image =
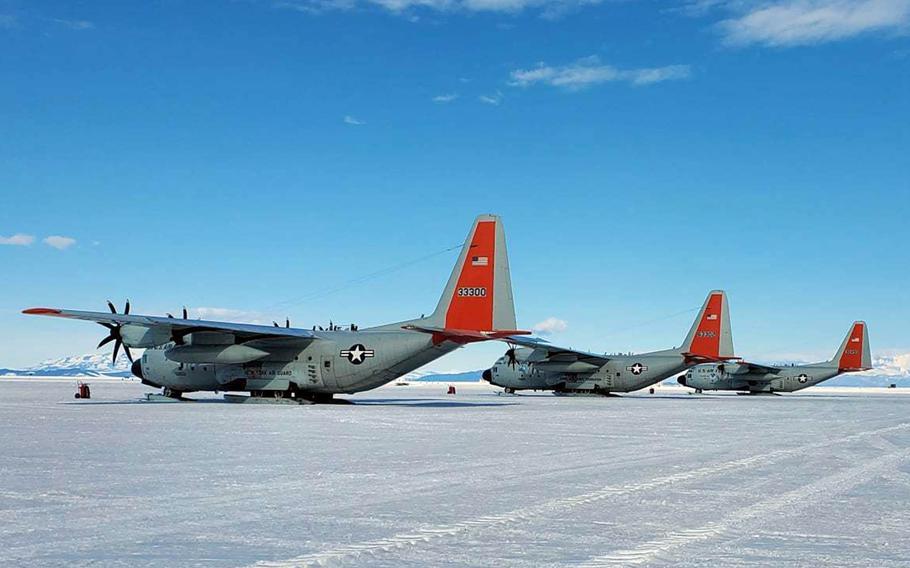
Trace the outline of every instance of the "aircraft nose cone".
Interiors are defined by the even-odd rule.
[[[483,371],[482,375],[482,379],[487,382],[492,382],[492,374],[490,369],[488,369]]]
[[[680,385],[685,386],[687,386],[686,378],[683,374],[683,376],[678,377],[677,381]]]
[[[141,361],[138,359],[132,363],[131,369],[131,373],[142,380],[143,376],[141,365]]]

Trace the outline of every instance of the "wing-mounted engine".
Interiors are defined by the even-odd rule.
[[[549,344],[542,340],[534,338],[512,338],[508,341],[527,347],[518,351],[528,351],[525,360],[541,372],[559,374],[590,374],[596,372],[608,362],[609,358],[604,355],[557,347]]]
[[[172,340],[172,335],[170,330],[165,328],[153,328],[137,325],[127,324],[120,327],[120,332],[124,345],[136,348],[148,348],[157,347],[166,344]]]
[[[165,351],[166,358],[179,363],[205,363],[224,364],[228,365],[249,363],[269,356],[270,352],[241,344],[236,344],[234,336],[230,334],[203,332],[198,332],[190,335],[188,344],[175,346]]]
[[[271,356],[283,361],[289,361],[311,340],[302,340],[297,338],[277,337],[247,339],[234,333],[207,331],[197,331],[187,336],[184,345],[177,345],[165,351],[165,356],[170,360],[182,363],[212,363],[222,365],[241,365],[258,361]]]
[[[560,360],[558,356],[545,359],[534,363],[535,367],[545,373],[578,374],[587,374],[596,372],[601,366],[584,361],[567,359],[568,360]]]

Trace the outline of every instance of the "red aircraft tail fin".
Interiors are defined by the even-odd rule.
[[[863,371],[868,370],[872,368],[867,326],[865,322],[861,321],[855,321],[832,361],[836,363],[840,371],[844,372]]]
[[[446,287],[434,313],[419,324],[428,327],[466,331],[487,332],[506,330],[513,332],[516,328],[516,320],[504,230],[500,217],[492,215],[481,215],[476,218]]]
[[[727,300],[724,290],[715,290],[709,293],[681,348],[684,354],[690,357],[711,360],[721,360],[734,358],[734,352]]]

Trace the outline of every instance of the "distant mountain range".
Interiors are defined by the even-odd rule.
[[[0,368],[0,376],[69,377],[130,377],[130,363],[124,355],[120,356],[114,365],[108,352],[94,353],[49,360],[35,366],[23,369],[14,369]],[[874,370],[858,374],[846,374],[822,383],[822,386],[858,386],[879,387],[894,384],[900,387],[910,387],[910,355],[899,354],[878,356],[874,358]],[[404,376],[397,382],[476,382],[481,380],[482,370],[445,372],[431,371],[415,371]],[[664,381],[664,384],[676,384],[675,377]]]
[[[477,382],[481,380],[481,376],[482,370],[458,372],[440,372],[416,371],[408,374],[398,379],[398,382]]]
[[[0,368],[0,377],[5,376],[65,377],[131,377],[129,360],[122,354],[114,365],[112,362],[110,353],[102,352],[83,355],[67,357],[59,359],[48,360],[38,365],[24,369],[14,369]]]

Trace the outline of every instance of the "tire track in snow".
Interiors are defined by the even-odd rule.
[[[847,468],[802,487],[740,509],[717,522],[709,523],[700,527],[673,532],[663,537],[646,542],[635,548],[617,551],[603,556],[592,558],[580,564],[580,568],[596,568],[654,563],[673,564],[672,554],[679,549],[702,541],[745,533],[750,525],[759,525],[770,516],[788,512],[795,512],[821,501],[827,500],[868,481],[871,476],[893,470],[901,463],[910,457],[910,450],[904,450],[883,456],[854,467]]]
[[[781,449],[766,453],[714,464],[641,482],[606,487],[583,494],[553,499],[543,503],[499,514],[480,517],[446,525],[422,528],[380,539],[340,546],[336,548],[283,560],[264,560],[251,565],[260,568],[296,568],[333,565],[367,556],[387,553],[478,530],[488,530],[508,525],[517,524],[550,514],[565,511],[614,497],[649,491],[667,486],[699,480],[717,475],[751,468],[796,456],[802,456],[809,451],[826,448],[910,427],[910,422],[896,425],[788,449]],[[695,540],[703,540],[716,535],[717,527],[710,526],[675,533],[672,538],[676,539],[667,549]],[[612,565],[634,563],[639,551],[615,553],[626,559],[621,562],[614,560]]]

